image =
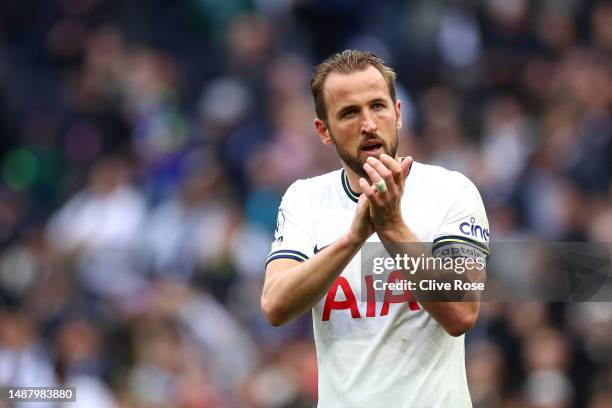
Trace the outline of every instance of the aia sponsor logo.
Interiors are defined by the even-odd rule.
[[[488,229],[484,228],[477,224],[475,218],[471,216],[469,222],[464,222],[459,225],[459,230],[465,235],[477,238],[481,238],[488,242],[490,234]]]
[[[322,321],[329,321],[333,311],[345,310],[349,310],[352,318],[357,319],[364,317],[369,318],[379,316],[385,316],[389,314],[390,305],[394,303],[406,303],[409,310],[413,311],[417,311],[421,309],[419,305],[415,300],[411,292],[407,290],[399,293],[386,289],[384,293],[384,298],[382,302],[377,302],[374,284],[374,278],[371,274],[364,276],[364,282],[366,293],[366,299],[365,310],[360,310],[359,305],[364,303],[357,302],[357,298],[347,279],[341,276],[336,279],[326,295],[322,317]],[[387,281],[388,283],[400,281],[403,279],[401,271],[395,270],[390,273]],[[344,300],[337,300],[338,290],[344,294]],[[379,311],[377,305],[382,305]]]

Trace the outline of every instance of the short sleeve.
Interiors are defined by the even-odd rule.
[[[463,175],[459,174],[462,186],[455,197],[450,200],[449,208],[434,236],[432,250],[433,256],[446,257],[453,257],[462,256],[474,258],[484,258],[488,260],[490,251],[489,246],[490,234],[489,225],[484,205],[480,195],[474,184]]]
[[[278,211],[276,228],[273,242],[271,246],[271,251],[268,256],[266,264],[275,259],[293,259],[302,262],[308,259],[313,255],[314,243],[309,215],[310,212],[307,207],[310,198],[305,181],[298,180],[289,187],[283,197]]]

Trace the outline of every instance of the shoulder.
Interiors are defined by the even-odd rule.
[[[447,169],[443,167],[435,165],[421,163],[419,162],[414,162],[411,169],[411,173],[414,172],[417,177],[422,181],[431,183],[435,182],[444,184],[450,187],[454,186],[461,188],[467,185],[473,185],[472,181],[466,176],[460,172]]]
[[[412,182],[419,186],[428,189],[432,189],[436,191],[438,195],[443,195],[447,197],[452,197],[466,193],[472,193],[477,190],[473,182],[465,175],[457,171],[452,171],[440,166],[422,163],[418,162],[414,162],[410,171],[408,182]]]
[[[315,196],[323,196],[328,194],[333,191],[341,181],[341,170],[336,170],[311,178],[299,179],[292,183],[288,188],[285,194],[302,198]]]

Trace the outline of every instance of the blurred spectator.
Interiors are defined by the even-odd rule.
[[[311,67],[329,54],[350,46],[374,50],[399,72],[404,127],[400,132],[400,153],[466,173],[477,184],[488,210],[493,240],[535,244],[534,240],[612,242],[612,7],[608,1],[558,1],[494,0],[454,3],[417,0],[411,2],[275,1],[268,0],[111,2],[83,0],[48,2],[5,0],[0,4],[0,303],[0,385],[77,385],[80,407],[289,407],[312,406],[316,400],[316,360],[308,315],[283,328],[270,328],[260,314],[259,301],[265,262],[281,197],[290,182],[340,168],[333,151],[321,144],[313,128],[313,110],[308,84]],[[478,325],[466,338],[466,360],[470,389],[475,407],[612,407],[612,309],[608,303],[484,303]],[[516,245],[492,254],[508,273],[500,277],[510,284],[551,286],[547,275],[526,273],[528,264],[547,260],[529,257]]]
[[[139,239],[139,229],[145,215],[146,205],[142,194],[130,185],[129,167],[126,162],[118,158],[108,158],[96,164],[92,170],[86,188],[78,193],[59,210],[51,219],[48,232],[50,241],[59,253],[69,257],[76,257],[76,266],[87,288],[95,293],[114,295],[130,295],[142,285],[137,264],[136,250]]]

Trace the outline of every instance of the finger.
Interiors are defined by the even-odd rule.
[[[411,156],[407,156],[401,163],[401,164],[403,179],[405,179],[408,175],[411,169],[413,163],[413,159]]]
[[[401,165],[395,159],[390,156],[386,154],[382,154],[380,157],[380,161],[392,172],[393,178],[396,184],[400,187],[403,183],[403,177],[402,169]]]
[[[365,166],[370,165],[378,175],[377,180],[381,179],[385,181],[387,188],[391,195],[398,195],[399,189],[394,179],[391,171],[382,163],[377,159],[373,157],[369,157]],[[378,181],[376,181],[373,180],[375,184]]]
[[[375,170],[373,166],[372,167],[369,163],[365,163],[363,167],[369,178],[371,183],[374,184],[378,183],[382,180],[384,180],[380,174]]]
[[[395,184],[392,172],[379,160],[371,156],[367,158],[367,163],[373,167],[376,171],[385,181],[390,188],[389,183]]]
[[[370,156],[368,159],[368,164],[373,167],[376,171],[383,179],[387,184],[387,188],[391,189],[391,185],[396,183],[393,178],[393,174],[381,161],[374,157]]]
[[[369,203],[379,207],[383,205],[383,202],[380,196],[376,194],[376,191],[374,187],[368,183],[368,181],[364,178],[359,178],[359,184],[362,191],[369,201]]]

